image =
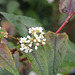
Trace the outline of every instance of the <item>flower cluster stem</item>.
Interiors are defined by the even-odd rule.
[[[7,36],[11,38],[12,38],[19,42],[20,41],[16,38],[10,35]]]
[[[58,34],[68,22],[75,13],[74,11],[72,14],[68,16],[66,20],[62,25],[56,32],[56,34]]]

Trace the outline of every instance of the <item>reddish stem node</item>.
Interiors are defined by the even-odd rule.
[[[68,22],[75,13],[74,11],[72,14],[68,16],[66,20],[62,25],[56,32],[56,34],[58,34]]]
[[[17,51],[16,47],[15,49],[11,50],[12,54],[13,54]]]

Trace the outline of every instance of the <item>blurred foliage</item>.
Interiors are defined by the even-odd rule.
[[[0,0],[0,11],[4,11],[9,13],[13,13],[19,15],[23,15],[27,16],[32,17],[38,20],[47,31],[50,30],[56,32],[56,31],[62,24],[65,20],[67,16],[63,14],[60,14],[59,11],[59,0],[56,0],[52,3],[48,2],[48,0]],[[70,38],[74,43],[75,41],[74,37],[75,39],[74,32],[75,32],[74,25],[75,27],[74,22],[73,24],[72,21],[75,19],[73,16],[73,18],[70,23],[70,24],[67,24],[67,26],[63,28],[62,32],[65,31],[69,31],[68,35],[69,33]],[[68,26],[69,26],[72,22],[72,25],[70,28],[70,30],[68,30]]]
[[[17,15],[21,15],[28,16],[34,18],[39,22],[43,25],[42,26],[46,29],[46,31],[50,30],[56,32],[56,30],[60,27],[67,17],[66,15],[62,14],[60,14],[59,9],[59,0],[56,0],[52,3],[48,3],[48,1],[46,0],[0,0],[0,11],[2,11],[15,14]],[[61,32],[66,31],[72,41],[75,42],[75,15],[66,26],[66,28],[65,26]],[[7,30],[7,33],[8,31],[10,35],[19,36],[14,27],[12,27],[12,26],[9,22],[9,25],[7,21],[7,23],[4,22],[6,21],[3,21],[2,24],[3,28]],[[27,68],[26,68],[27,66],[26,62],[23,62],[23,64],[20,64],[20,70],[23,74],[24,71],[24,75],[26,72],[25,72]],[[72,70],[73,67],[67,67],[69,66],[65,67],[64,67],[62,71],[64,72],[61,72],[65,74],[65,75]],[[8,45],[11,47],[12,50],[12,45],[14,49],[15,42],[14,44],[10,42],[13,41],[10,39],[7,40],[11,40],[9,43],[8,41]],[[3,22],[6,24],[9,26],[7,27],[6,25],[5,28]],[[26,65],[26,66],[24,69],[23,66],[24,65]],[[4,70],[3,68],[2,70]],[[29,68],[28,70],[30,70]],[[21,71],[23,70],[23,72]],[[12,32],[13,31],[15,32]]]
[[[57,8],[55,2],[51,4],[49,4],[47,0],[2,0],[0,3],[0,7],[1,5],[0,10],[0,11],[4,11],[9,13],[13,13],[19,15],[23,15],[32,17],[36,19],[41,23],[42,23],[43,27],[47,30],[52,30],[50,29],[54,30],[50,27],[52,26],[52,27],[56,26],[54,24],[58,25],[56,23],[57,21],[58,19],[53,20],[55,19],[52,17],[56,16],[57,19],[59,17],[56,15],[60,15],[56,13],[60,12],[56,9],[58,9],[58,6]],[[54,22],[55,20],[56,22]],[[58,1],[57,2],[58,4]]]

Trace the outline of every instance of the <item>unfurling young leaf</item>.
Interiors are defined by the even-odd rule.
[[[65,13],[68,15],[71,15],[75,10],[75,0],[60,0],[60,2],[59,6],[60,12]]]
[[[0,44],[0,67],[2,67],[9,71],[10,72],[14,75],[19,75],[19,74],[16,68],[14,61],[12,57],[12,55],[10,51],[6,45],[5,45],[3,41],[1,41]]]
[[[42,46],[40,46],[36,52],[35,49],[32,53],[26,54],[26,55],[30,62],[33,68],[37,74],[38,75],[56,75],[57,73],[58,68],[60,65],[65,55],[67,48],[67,42],[68,36],[64,33],[60,34],[56,34],[50,31],[48,31],[45,36],[47,40],[46,43],[46,45]]]

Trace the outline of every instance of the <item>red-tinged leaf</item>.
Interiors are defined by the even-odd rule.
[[[60,12],[65,13],[69,15],[71,15],[75,10],[75,0],[60,0],[60,2],[59,6]]]
[[[2,67],[9,71],[10,72],[14,75],[19,75],[19,74],[16,68],[14,61],[12,57],[12,55],[6,44],[5,45],[3,41],[1,41],[0,44],[0,67]]]

